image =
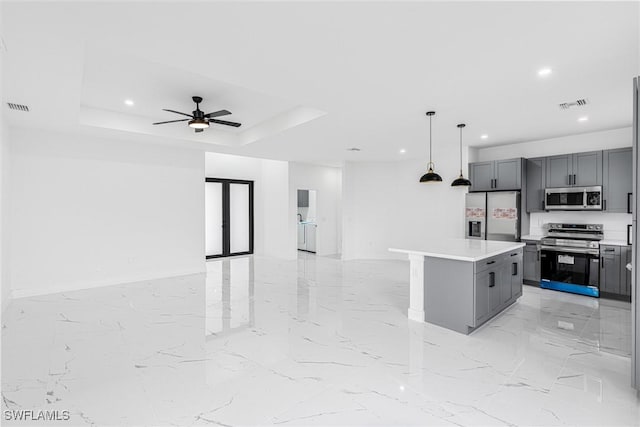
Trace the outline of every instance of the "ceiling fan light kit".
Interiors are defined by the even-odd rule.
[[[420,182],[422,183],[441,182],[442,180],[441,176],[434,172],[433,167],[434,169],[435,165],[432,161],[432,118],[435,113],[434,111],[430,111],[425,114],[429,117],[430,128],[429,139],[429,158],[428,169],[427,173],[420,178]]]
[[[195,129],[204,129],[209,127],[209,123],[206,120],[202,119],[194,119],[190,121],[189,120],[188,126]]]
[[[232,114],[227,110],[221,110],[205,114],[202,110],[199,109],[199,105],[203,100],[203,98],[198,96],[193,96],[192,99],[196,105],[196,109],[190,114],[168,109],[162,109],[165,111],[188,117],[189,118],[183,119],[173,120],[153,123],[153,125],[157,125],[171,123],[188,121],[188,126],[194,129],[196,133],[203,132],[204,129],[210,127],[210,123],[220,124],[225,126],[240,127],[241,123],[227,121],[215,119],[217,117],[223,116]]]

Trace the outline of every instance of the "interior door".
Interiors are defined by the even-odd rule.
[[[237,255],[252,254],[254,245],[253,190],[253,181],[210,178],[206,178],[205,187],[205,215],[206,259]]]
[[[223,253],[223,205],[222,201],[223,193],[223,184],[220,182],[207,182],[205,185],[205,246],[207,257],[212,256],[221,256]]]

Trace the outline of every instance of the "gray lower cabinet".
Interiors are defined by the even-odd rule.
[[[540,252],[537,243],[528,243],[528,241],[524,249],[523,274],[523,283],[534,285],[539,285],[541,277]]]
[[[478,262],[475,267],[476,271],[474,287],[475,291],[475,323],[474,327],[478,327],[518,299],[522,294],[522,280],[523,250],[519,249],[490,259]]]
[[[631,277],[626,267],[627,261],[630,257],[631,248],[626,246],[606,245],[601,245],[600,250],[600,297],[626,300],[630,300],[630,283]]]
[[[526,212],[543,212],[545,208],[546,167],[546,157],[542,157],[538,158],[527,159],[526,164]]]
[[[603,151],[603,184],[604,210],[608,212],[631,213],[633,184],[632,179],[632,147],[619,149],[607,150]]]
[[[510,290],[509,298],[514,300],[522,296],[522,288],[524,272],[523,257],[523,252],[520,251],[516,254],[511,253],[508,263],[508,267]]]
[[[601,245],[600,252],[601,257],[600,262],[600,290],[601,294],[619,295],[621,291],[621,279],[620,275],[621,271],[620,266],[621,261],[620,252],[620,246]]]
[[[622,294],[630,299],[631,297],[632,282],[631,271],[627,269],[627,265],[632,263],[632,246],[621,247],[621,258],[623,261],[622,269],[625,277],[624,286],[622,290]]]
[[[602,151],[589,152],[552,156],[548,157],[546,161],[546,187],[596,186],[597,185],[602,185],[603,176]]]
[[[464,334],[470,333],[515,302],[522,294],[522,247],[489,258],[475,262],[436,257],[424,257],[424,264],[424,293],[424,305],[425,321]]]

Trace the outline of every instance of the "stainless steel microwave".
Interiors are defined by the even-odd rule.
[[[545,189],[545,210],[602,210],[602,186],[592,186],[590,187],[549,188]]]

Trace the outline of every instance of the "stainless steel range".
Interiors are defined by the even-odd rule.
[[[599,241],[603,239],[603,224],[570,224],[550,223],[548,227],[547,236],[541,239],[541,287],[544,288],[585,295],[599,297]]]

